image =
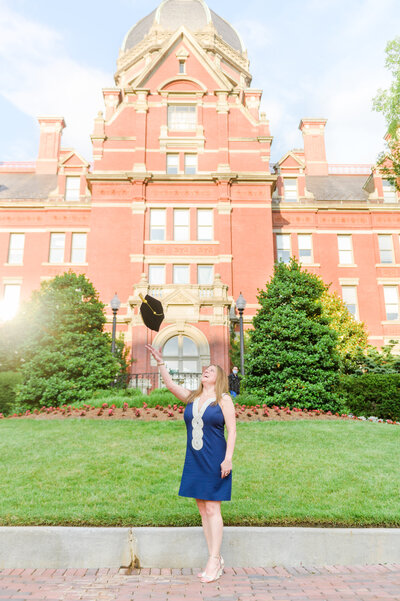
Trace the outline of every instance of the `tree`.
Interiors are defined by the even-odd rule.
[[[19,350],[20,363],[23,382],[19,389],[17,397],[18,402],[34,407],[42,405],[67,403],[88,398],[95,389],[107,387],[124,367],[124,353],[121,348],[116,359],[111,352],[111,335],[102,331],[106,320],[104,309],[105,305],[99,301],[98,294],[90,281],[83,275],[68,272],[42,283],[41,288],[33,293],[30,301],[24,305],[16,327],[25,324],[25,338]]]
[[[236,333],[230,335],[230,345],[229,354],[231,365],[240,367],[241,360],[240,353],[240,336]],[[248,348],[250,334],[249,330],[244,330],[244,354],[245,356]]]
[[[378,165],[380,170],[395,187],[400,191],[400,133],[399,129],[400,123],[400,38],[399,36],[388,42],[385,50],[386,54],[385,67],[392,73],[393,79],[390,88],[386,90],[379,89],[377,94],[373,100],[373,109],[378,112],[382,113],[386,122],[388,132],[386,138],[386,144],[387,150],[378,157]]]
[[[369,373],[384,374],[396,374],[400,373],[400,356],[393,353],[394,347],[399,343],[395,340],[391,340],[388,344],[384,345],[380,350],[372,345],[368,345],[365,353],[361,351],[356,355],[353,373],[356,375],[361,375]]]
[[[249,349],[246,357],[245,382],[246,390],[264,399],[264,402],[309,408],[337,409],[338,403],[335,391],[338,383],[339,356],[337,350],[337,335],[329,326],[329,319],[324,315],[320,297],[327,288],[319,277],[301,269],[301,265],[293,257],[289,264],[277,263],[274,268],[274,275],[266,285],[266,289],[259,292],[258,299],[261,307],[253,320],[254,329],[250,333]]]
[[[321,300],[323,308],[323,314],[329,319],[330,327],[334,329],[337,335],[337,349],[340,359],[340,371],[343,373],[352,373],[360,356],[360,352],[364,353],[368,345],[368,335],[363,322],[356,321],[339,295],[335,292],[331,293],[326,289],[321,296]]]

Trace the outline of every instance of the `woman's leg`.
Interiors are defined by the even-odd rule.
[[[213,576],[219,564],[220,550],[222,542],[223,530],[223,521],[221,513],[221,501],[205,501],[205,512],[207,517],[208,527],[210,534],[211,543],[209,549],[210,556],[206,566],[206,576]]]
[[[209,556],[211,553],[211,532],[209,526],[208,520],[208,516],[206,510],[206,501],[199,499],[195,499],[201,516],[202,524],[203,529],[208,548]]]

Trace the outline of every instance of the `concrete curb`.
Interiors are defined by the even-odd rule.
[[[202,566],[206,560],[208,552],[201,527],[176,527],[156,528],[150,527],[118,528],[55,527],[39,526],[35,527],[0,527],[0,568],[115,568],[132,566],[147,568],[155,567],[178,568]],[[264,567],[280,565],[363,565],[385,563],[400,563],[400,528],[335,528],[267,527],[225,527],[221,552],[224,558],[226,567]]]

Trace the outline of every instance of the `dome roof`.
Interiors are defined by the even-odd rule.
[[[219,35],[224,41],[237,51],[241,53],[245,52],[245,48],[240,37],[235,28],[209,8],[204,0],[163,0],[159,6],[130,29],[125,38],[122,48],[124,52],[135,46],[142,41],[149,32],[153,25],[158,25],[167,30],[176,31],[179,27],[184,26],[191,31],[194,32],[204,29],[209,23],[213,24]]]

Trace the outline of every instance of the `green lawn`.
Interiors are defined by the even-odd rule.
[[[186,433],[183,421],[173,422],[96,421],[87,419],[72,418],[67,420],[5,420],[0,423],[0,525],[184,526],[201,524],[195,500],[178,496],[186,445]],[[233,467],[232,501],[221,503],[225,525],[400,526],[399,464],[400,427],[366,422],[305,421],[237,423],[237,436]]]

